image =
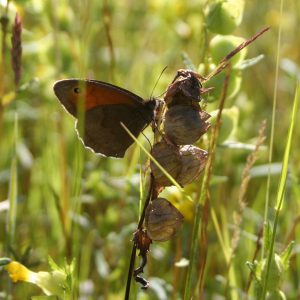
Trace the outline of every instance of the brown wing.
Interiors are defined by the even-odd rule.
[[[84,144],[95,152],[106,156],[123,157],[129,146],[134,142],[124,129],[120,124],[121,122],[137,137],[142,130],[152,121],[155,104],[155,100],[146,102],[138,96],[124,89],[99,81],[70,79],[66,80],[58,81],[54,86],[55,93],[61,103],[69,113],[76,117],[80,100],[82,100],[85,113],[84,120],[84,136],[80,137]]]
[[[121,125],[121,122],[128,128],[133,135],[137,137],[142,130],[149,124],[151,112],[144,109],[135,108],[124,104],[117,104],[115,105],[110,105],[98,106],[87,111],[85,115],[85,121],[84,136],[81,138],[84,144],[95,152],[106,156],[119,157],[123,157],[126,151],[134,141],[128,134]]]
[[[135,94],[129,91],[107,83],[99,81],[93,80],[68,79],[57,81],[54,85],[54,91],[61,104],[62,104],[69,113],[76,117],[76,113],[82,99],[84,111],[86,111],[100,105],[125,104],[133,106],[142,106],[146,103],[142,98]]]

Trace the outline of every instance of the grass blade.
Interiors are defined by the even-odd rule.
[[[159,163],[151,154],[142,144],[129,130],[122,122],[121,125],[130,136],[136,143],[140,148],[157,166],[172,183],[174,185],[182,192],[184,192],[184,190],[182,188],[172,176],[162,167]]]
[[[18,193],[17,186],[17,160],[16,147],[18,132],[18,116],[16,112],[15,114],[14,127],[14,143],[13,152],[14,150],[13,157],[11,163],[10,171],[9,192],[8,196],[9,200],[9,210],[7,224],[7,236],[8,238],[7,243],[8,247],[12,247],[15,237],[16,222],[17,204],[17,191]]]
[[[281,44],[281,40],[282,22],[280,22],[279,25],[278,35],[277,46],[276,61],[275,78],[273,96],[272,116],[271,125],[271,132],[270,136],[269,153],[268,161],[269,165],[269,169],[267,181],[266,196],[265,207],[264,218],[264,222],[267,222],[270,197],[271,179],[271,165],[273,158],[273,148],[274,144],[275,128],[275,122],[277,103],[277,90],[279,74],[279,65]],[[280,5],[280,20],[282,20],[283,10],[283,0],[281,0]],[[264,257],[264,250],[262,250],[262,257]]]
[[[272,260],[274,248],[276,232],[277,227],[279,218],[279,214],[283,204],[288,169],[288,165],[291,147],[293,134],[294,129],[296,121],[296,115],[298,108],[299,104],[300,92],[300,84],[298,84],[297,87],[294,99],[293,110],[292,109],[291,121],[288,133],[283,161],[282,170],[279,184],[277,193],[277,197],[275,209],[276,211],[274,223],[273,228],[273,232],[270,247],[268,250],[267,271],[263,286],[263,291],[261,299],[264,300],[266,296],[267,288],[267,284],[270,271],[271,260]]]

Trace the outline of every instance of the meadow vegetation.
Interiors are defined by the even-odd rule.
[[[0,80],[0,258],[0,299],[26,299],[47,294],[50,299],[124,299],[133,238],[148,188],[150,165],[148,156],[136,142],[122,159],[99,156],[84,147],[74,130],[74,120],[61,106],[54,95],[53,84],[63,78],[91,78],[111,83],[127,89],[146,99],[163,95],[179,69],[191,69],[204,77],[211,73],[226,54],[264,28],[271,26],[268,31],[234,57],[229,68],[205,82],[204,88],[215,87],[203,97],[200,106],[211,115],[212,127],[195,145],[209,151],[208,166],[199,179],[181,189],[175,186],[167,187],[161,195],[172,203],[184,217],[183,226],[169,242],[152,242],[143,276],[150,281],[150,287],[145,291],[133,280],[129,299],[233,299],[300,299],[299,223],[300,203],[300,139],[297,82],[300,77],[300,53],[299,46],[300,2],[291,0],[280,1],[158,0],[137,1],[55,0],[30,0],[10,1],[0,0],[1,35]],[[8,275],[8,258],[20,263],[33,272],[34,283],[12,283]],[[149,141],[141,134],[138,141],[150,151]],[[153,142],[151,126],[143,132]],[[227,11],[222,11],[225,2]],[[157,80],[166,65],[166,70]]]

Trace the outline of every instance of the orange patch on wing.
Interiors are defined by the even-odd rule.
[[[98,87],[100,86],[87,86],[84,93],[82,95],[85,99],[84,98],[85,105],[85,109],[88,110],[101,105],[125,104],[134,106],[136,103],[135,99],[132,96],[120,91],[112,89],[112,88],[104,86]],[[80,93],[70,100],[75,104],[80,100]]]

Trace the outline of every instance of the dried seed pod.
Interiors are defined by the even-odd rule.
[[[201,76],[195,72],[187,70],[178,70],[176,75],[172,83],[168,86],[166,94],[164,99],[168,107],[175,105],[190,105],[194,102],[200,102],[200,91],[202,87],[200,80]]]
[[[154,145],[152,152],[152,154],[154,157],[167,172],[182,186],[191,183],[198,178],[200,174],[205,167],[208,155],[206,151],[199,148],[191,145],[187,145],[180,148],[169,144],[164,141],[162,141]],[[161,171],[155,163],[151,161],[150,165],[152,173],[154,177],[157,184],[162,187],[171,186],[172,184],[165,174]]]
[[[179,154],[179,150],[176,146],[169,144],[162,140],[162,141],[154,145],[151,153],[153,156],[164,169],[175,179],[178,177],[182,167],[181,164],[181,159]],[[168,186],[172,185],[171,181],[168,178],[159,168],[152,160],[150,164],[151,171],[155,178],[157,184],[161,186]]]
[[[180,155],[181,159],[182,167],[181,171],[177,179],[178,183],[183,186],[189,184],[198,179],[201,173],[204,169],[207,161],[208,156],[208,152],[197,147],[190,145],[185,145],[187,146],[183,146],[180,150]]]
[[[163,198],[158,198],[151,201],[148,206],[146,210],[145,220],[145,224],[147,231],[148,236],[155,241],[166,241],[170,239],[177,231],[181,225],[184,219],[182,215],[170,202]]]
[[[208,113],[202,110],[199,110],[191,106],[180,105],[176,105],[168,109],[165,115],[164,126],[165,133],[168,139],[174,143],[178,145],[186,145],[195,143],[202,135],[206,133],[210,126],[210,124],[207,120],[211,117]]]

